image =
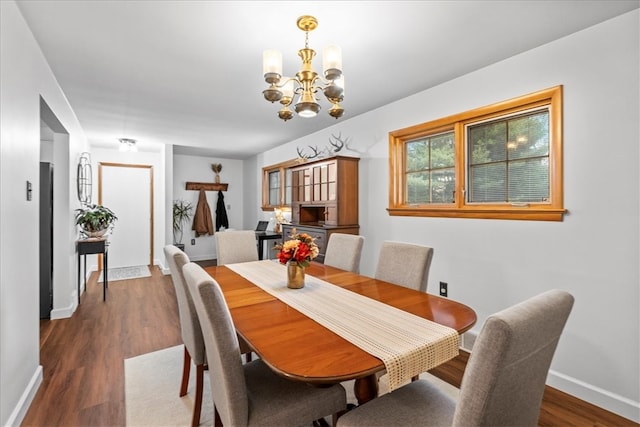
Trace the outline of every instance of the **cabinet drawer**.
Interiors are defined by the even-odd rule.
[[[305,233],[309,235],[314,238],[319,250],[320,254],[324,255],[325,250],[327,242],[326,236],[326,232],[321,229],[306,227],[302,225],[293,226],[287,225],[283,227],[284,236],[284,240],[288,240],[293,228],[295,227],[298,233]]]

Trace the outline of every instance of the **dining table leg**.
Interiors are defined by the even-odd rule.
[[[361,405],[377,397],[378,393],[378,377],[374,374],[365,377],[356,379],[354,385],[354,393],[359,405]]]

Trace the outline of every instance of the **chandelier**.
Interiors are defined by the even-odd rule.
[[[302,61],[302,68],[296,73],[295,77],[283,77],[282,66],[282,53],[276,50],[266,50],[263,54],[263,71],[265,80],[270,86],[263,91],[264,98],[271,103],[279,101],[282,106],[278,113],[279,118],[286,121],[293,117],[293,111],[289,108],[296,98],[293,108],[298,115],[306,118],[315,117],[321,108],[316,97],[317,91],[322,91],[332,106],[328,111],[329,115],[337,119],[343,115],[344,110],[339,103],[343,100],[344,84],[344,78],[342,74],[342,60],[340,47],[333,45],[325,47],[323,51],[323,69],[324,79],[313,70],[312,61],[316,52],[308,47],[309,32],[317,28],[318,23],[316,17],[306,15],[298,18],[297,23],[298,28],[305,32],[305,47],[299,50],[298,54]]]

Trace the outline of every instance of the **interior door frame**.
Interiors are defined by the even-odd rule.
[[[107,162],[98,162],[98,204],[102,204],[102,170],[103,166],[108,167],[117,167],[138,168],[149,169],[150,195],[150,218],[149,225],[150,229],[149,256],[149,266],[153,266],[154,252],[154,192],[153,169],[153,165],[135,164],[130,164]],[[102,270],[102,258],[100,255],[98,263],[98,270]]]

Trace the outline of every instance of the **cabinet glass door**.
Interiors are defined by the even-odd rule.
[[[314,167],[313,168],[313,201],[315,202],[322,201],[321,186],[321,171],[323,167],[319,165]]]
[[[301,200],[302,201],[307,202],[311,201],[311,194],[312,190],[311,183],[311,173],[310,169],[305,169],[301,171],[303,175],[303,180],[304,184],[303,189],[303,196]]]
[[[285,204],[290,206],[292,201],[292,174],[291,170],[287,169],[285,171]]]
[[[333,201],[337,199],[337,162],[333,162],[327,165],[327,169],[328,179],[327,177],[328,185],[328,195],[326,200]]]

